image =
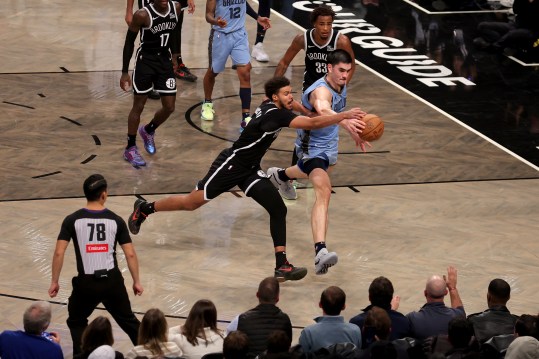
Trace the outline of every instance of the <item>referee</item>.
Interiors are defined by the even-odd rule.
[[[81,335],[88,324],[88,319],[98,304],[102,303],[118,324],[126,333],[134,344],[137,345],[137,336],[140,323],[133,313],[122,275],[118,267],[116,256],[116,244],[120,244],[125,256],[129,270],[133,279],[133,290],[135,295],[141,295],[143,291],[139,276],[138,259],[126,225],[123,219],[105,207],[105,203],[108,197],[106,180],[101,174],[93,174],[85,180],[83,187],[87,203],[86,207],[76,211],[65,218],[61,227],[53,257],[51,285],[48,291],[50,297],[55,297],[60,289],[59,282],[60,273],[63,265],[65,251],[72,238],[74,244],[78,275],[72,279],[73,290],[69,299],[67,324],[70,330],[73,343],[74,355],[81,353]]]

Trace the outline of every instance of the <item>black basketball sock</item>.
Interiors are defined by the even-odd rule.
[[[133,146],[136,146],[136,136],[138,135],[129,135],[128,133],[127,138],[127,144],[126,149],[127,149]]]
[[[286,174],[286,173],[285,169],[280,169],[282,170],[278,170],[277,173],[280,180],[284,182],[285,181],[289,181],[293,179],[289,177]]]
[[[154,133],[158,126],[155,124],[153,118],[152,121],[145,126],[145,131],[150,135]]]
[[[280,268],[283,265],[287,263],[288,263],[285,250],[280,252],[275,252],[276,264],[276,269]]]
[[[141,213],[142,213],[147,216],[155,212],[155,202],[145,202],[141,204],[140,209]]]
[[[319,251],[325,248],[326,248],[326,246],[325,242],[318,242],[316,243],[315,244],[315,252],[317,255]]]
[[[178,56],[177,58],[177,62],[178,66],[182,64],[183,64],[182,56]]]

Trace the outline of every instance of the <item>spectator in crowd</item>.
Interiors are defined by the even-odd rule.
[[[515,324],[514,332],[516,336],[531,336],[539,339],[539,317],[534,315],[522,314],[517,320]]]
[[[183,353],[176,343],[168,341],[167,336],[168,325],[164,314],[160,309],[152,308],[145,313],[140,325],[138,339],[138,345],[131,349],[126,356],[129,359],[133,359],[139,356],[143,356],[149,359],[158,358],[165,356],[168,358],[179,358]]]
[[[250,356],[255,356],[265,351],[267,347],[267,341],[270,334],[276,330],[283,330],[292,340],[292,328],[289,316],[275,305],[279,300],[279,296],[280,288],[278,280],[274,277],[268,277],[260,282],[256,296],[259,301],[259,305],[252,309],[245,312],[234,318],[227,328],[227,333],[238,330],[246,334],[249,340],[249,349],[248,351]]]
[[[224,340],[223,345],[223,355],[225,359],[246,359],[249,347],[249,340],[246,334],[240,331],[233,331],[228,333]]]
[[[363,309],[363,312],[350,319],[350,323],[356,324],[360,328],[363,330],[365,318],[371,309],[376,306],[385,310],[391,320],[391,333],[389,339],[392,340],[398,339],[410,336],[410,322],[404,315],[396,311],[398,305],[394,308],[392,308],[392,302],[394,294],[394,289],[392,283],[388,278],[382,276],[374,279],[369,287],[369,297],[370,305]],[[368,344],[367,341],[363,341],[361,346],[365,349]],[[365,337],[365,333],[362,332],[362,337]]]
[[[346,294],[342,289],[336,286],[330,286],[323,291],[320,299],[319,306],[322,310],[323,315],[315,318],[316,323],[303,329],[300,336],[299,340],[302,350],[306,353],[313,352],[321,348],[328,347],[331,345],[341,343],[353,343],[357,348],[361,348],[361,330],[355,325],[350,323],[346,323],[340,314],[346,307]]]
[[[471,323],[464,318],[459,316],[452,319],[451,320],[448,325],[448,339],[453,348],[445,353],[446,358],[456,359],[461,358],[480,358],[478,347],[472,346],[473,330]]]
[[[79,355],[74,355],[74,359],[88,359],[90,355],[94,353],[96,349],[100,348],[101,352],[106,353],[111,351],[107,348],[101,348],[107,346],[111,348],[114,343],[111,321],[106,317],[102,316],[98,316],[86,327],[82,335],[82,342],[81,347],[82,351]],[[124,358],[123,354],[113,350],[113,358],[120,359]]]
[[[46,332],[52,318],[50,303],[43,301],[35,301],[25,311],[23,315],[23,321],[24,331],[19,330],[15,331],[5,330],[0,335],[0,357],[4,359],[17,359],[21,358],[44,359],[63,359],[63,353],[60,344],[60,338],[57,332]]]
[[[494,51],[504,51],[506,48],[514,50],[522,49],[526,50],[532,47],[533,43],[539,36],[539,21],[536,20],[539,18],[539,0],[514,0],[513,5],[513,9],[514,17],[505,22],[496,22],[487,21],[479,23],[478,28],[481,37],[474,38],[474,44],[481,49],[490,49]]]
[[[506,305],[510,297],[510,293],[511,289],[509,284],[505,280],[497,278],[491,281],[488,287],[487,298],[488,309],[482,312],[469,315],[468,319],[473,326],[474,333],[476,340],[482,343],[494,336],[505,334],[510,334],[514,332],[515,324],[518,318],[517,316],[510,313]]]
[[[98,347],[88,356],[88,359],[113,359],[124,358],[123,354],[120,353],[114,350],[111,346],[107,345],[103,345]]]
[[[457,270],[450,265],[447,276],[442,277],[435,275],[431,276],[427,281],[424,292],[427,302],[419,311],[412,312],[407,315],[411,325],[411,337],[422,340],[428,337],[443,334],[448,334],[448,327],[449,321],[455,317],[460,316],[465,317],[465,311],[457,287]],[[449,294],[451,303],[451,307],[447,307],[444,302],[444,297]]]
[[[528,336],[523,336],[515,339],[509,346],[506,353],[505,358],[508,359],[539,359],[539,341],[535,338]]]
[[[275,330],[268,336],[267,345],[267,349],[265,353],[259,356],[260,359],[290,359],[295,358],[295,354],[290,352],[291,346],[291,338],[282,330]]]
[[[221,352],[223,346],[224,334],[221,330],[217,328],[217,311],[213,302],[209,300],[203,299],[197,301],[192,307],[184,324],[180,326],[171,327],[169,330],[169,340],[177,344],[183,353],[182,357],[186,359],[199,359],[205,354],[217,352]]]

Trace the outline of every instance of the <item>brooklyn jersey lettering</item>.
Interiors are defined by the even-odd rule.
[[[246,0],[216,0],[215,18],[220,17],[228,22],[225,28],[222,28],[216,25],[212,25],[212,28],[216,31],[227,33],[231,33],[241,29],[245,27],[246,9]]]
[[[150,26],[141,28],[140,43],[141,41],[140,49],[144,52],[148,52],[155,53],[163,51],[169,51],[171,34],[178,22],[178,16],[176,12],[176,8],[173,1],[168,1],[168,9],[165,15],[156,11],[153,4],[144,7],[143,9],[148,12],[150,19]]]
[[[106,209],[102,211],[91,211],[87,209],[82,209],[66,217],[62,225],[61,231],[58,237],[59,240],[68,240],[73,239],[75,250],[77,263],[77,267],[79,274],[92,274],[97,270],[110,270],[117,267],[115,251],[116,243],[124,244],[131,242],[125,223],[123,220],[112,212]]]
[[[303,87],[303,92],[316,81],[327,73],[327,57],[329,52],[334,51],[337,47],[337,40],[341,33],[333,29],[327,42],[321,46],[316,43],[313,38],[313,34],[314,28],[306,31],[304,35],[305,51],[305,67]]]

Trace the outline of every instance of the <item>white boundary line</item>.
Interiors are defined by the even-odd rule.
[[[522,66],[539,66],[539,63],[527,63],[523,62],[517,58],[516,58],[512,56],[507,56],[507,57],[516,62]]]
[[[430,11],[409,0],[401,0],[403,1],[427,14],[432,15],[438,15],[457,14],[490,13],[505,13],[509,12],[509,9],[491,10],[481,10],[459,11]]]
[[[362,63],[356,60],[356,64],[361,66],[375,75],[386,81],[399,89],[435,110],[452,120],[456,123],[467,129],[512,156],[528,165],[539,172],[539,167],[530,162],[499,144],[493,140],[444,111],[422,98],[374,70]],[[293,26],[303,31],[307,30],[285,17],[275,10],[271,9],[271,12],[275,14]],[[252,0],[254,1],[258,3],[256,0]]]

